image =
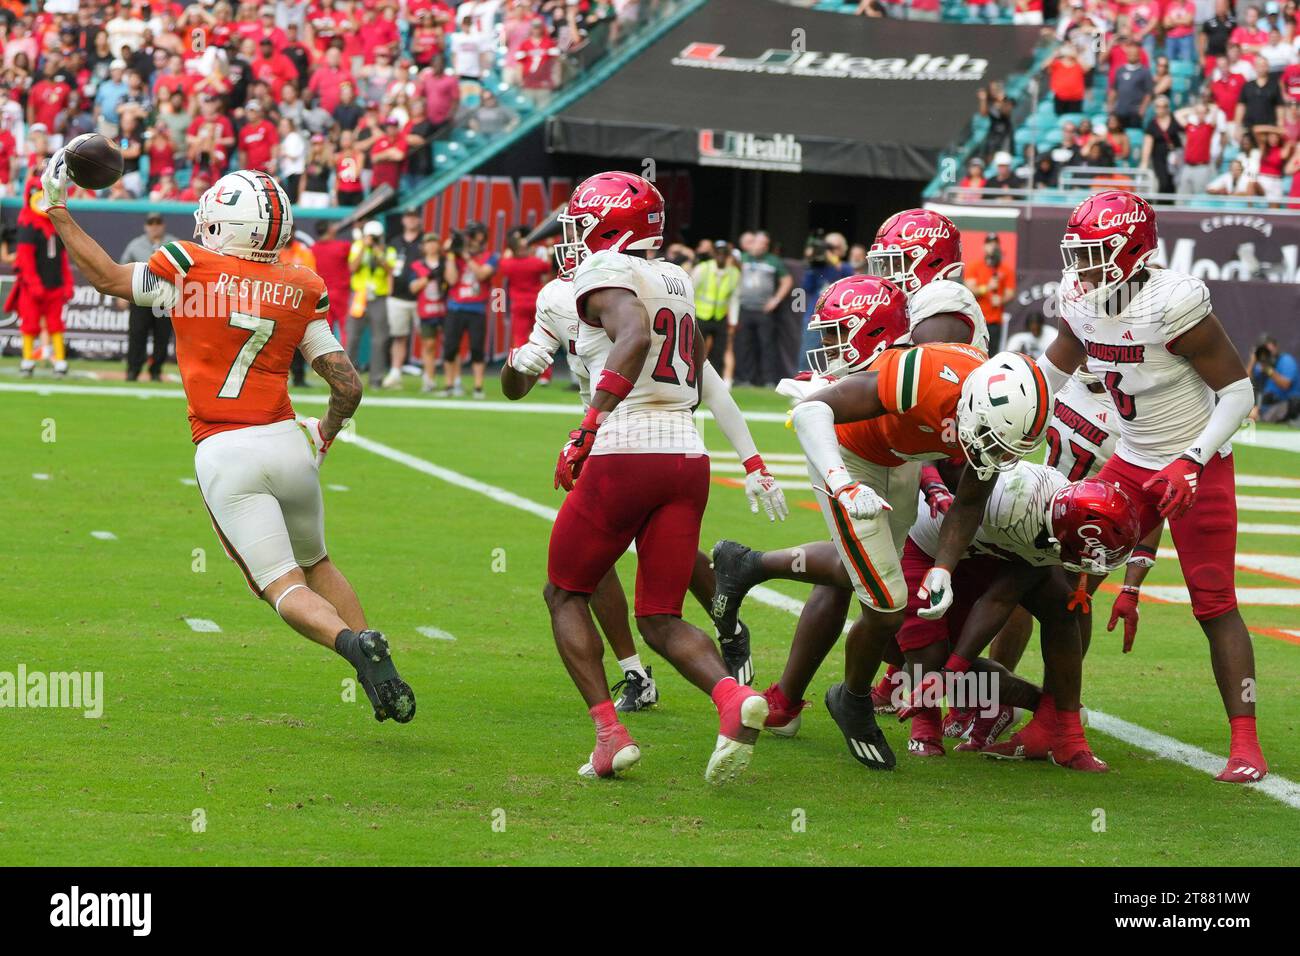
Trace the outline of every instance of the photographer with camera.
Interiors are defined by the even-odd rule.
[[[1289,353],[1281,351],[1275,338],[1271,336],[1265,336],[1256,347],[1251,372],[1252,383],[1255,389],[1256,404],[1251,414],[1253,420],[1275,423],[1288,422],[1300,416],[1300,369],[1295,358]]]
[[[463,231],[453,232],[448,248],[458,276],[448,291],[444,341],[444,375],[447,386],[441,394],[445,397],[461,397],[464,393],[460,380],[461,366],[460,349],[464,336],[468,334],[474,385],[473,398],[480,400],[484,398],[483,383],[486,366],[485,345],[490,282],[498,266],[498,256],[485,250],[487,231],[483,224],[475,222],[467,225]]]
[[[809,370],[808,351],[821,345],[819,332],[808,332],[807,325],[825,288],[842,278],[852,274],[851,270],[841,262],[840,253],[845,238],[836,232],[828,236],[820,228],[811,235],[806,245],[804,258],[805,268],[801,284],[803,292],[804,311],[801,328],[801,343],[798,366],[801,371]]]
[[[352,244],[348,258],[351,275],[352,304],[347,324],[346,350],[353,364],[360,368],[359,356],[362,336],[367,328],[370,332],[369,382],[372,387],[382,386],[385,369],[385,352],[388,346],[388,320],[387,299],[390,294],[398,257],[396,249],[387,244],[383,224],[376,220],[366,221],[359,237]]]

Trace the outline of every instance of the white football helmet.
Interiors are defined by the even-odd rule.
[[[258,169],[230,173],[222,177],[201,196],[194,214],[196,222],[194,238],[210,251],[253,261],[274,262],[293,236],[293,213],[286,194],[273,177]]]
[[[957,411],[958,439],[978,477],[984,481],[996,473],[1010,470],[1021,459],[1035,450],[1044,438],[1051,409],[1051,396],[1044,375],[1031,358],[1023,354],[1003,351],[995,355],[968,375],[963,384]]]

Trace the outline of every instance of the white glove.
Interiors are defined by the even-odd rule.
[[[884,511],[892,511],[892,507],[869,486],[854,481],[843,487],[833,495],[853,519],[872,519]]]
[[[316,418],[308,418],[306,419],[299,419],[297,423],[307,441],[318,470],[323,463],[325,456],[333,442],[333,438],[327,441],[320,432],[320,420]]]
[[[508,359],[508,364],[522,374],[536,376],[543,374],[551,365],[553,361],[553,353],[539,345],[530,342],[511,350]]]
[[[936,566],[929,570],[917,592],[917,597],[928,604],[917,612],[920,617],[927,620],[939,620],[951,606],[953,598],[950,572],[946,569]]]
[[[757,514],[761,503],[770,521],[774,521],[778,518],[783,521],[789,516],[789,510],[783,491],[776,480],[767,470],[760,458],[756,466],[745,475],[745,493],[750,505],[751,513]]]
[[[67,189],[69,180],[64,151],[61,147],[47,163],[41,177],[42,195],[40,202],[41,210],[48,212],[52,207],[65,207]]]

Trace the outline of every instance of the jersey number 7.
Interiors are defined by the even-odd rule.
[[[235,399],[240,396],[248,373],[257,356],[267,343],[274,332],[275,321],[240,312],[232,312],[228,324],[232,327],[246,330],[253,332],[240,350],[230,368],[223,384],[218,393],[218,398]]]

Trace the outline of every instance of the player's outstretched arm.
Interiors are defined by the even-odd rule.
[[[540,319],[535,321],[528,340],[522,345],[511,350],[502,371],[500,381],[504,397],[513,401],[522,399],[531,391],[538,379],[553,363],[555,350],[560,346]]]
[[[119,264],[91,237],[75,222],[65,206],[68,178],[67,169],[62,148],[50,160],[42,176],[43,202],[49,216],[74,264],[99,292],[131,301],[134,266]]]
[[[968,549],[981,525],[988,499],[998,480],[998,474],[994,473],[987,479],[981,480],[968,465],[959,480],[955,496],[942,524],[934,566],[927,574],[917,594],[928,605],[917,612],[922,617],[931,621],[942,617],[952,603],[951,571]]]
[[[1145,483],[1144,490],[1164,488],[1159,506],[1162,518],[1179,518],[1188,511],[1194,502],[1200,471],[1222,446],[1229,441],[1254,407],[1254,393],[1245,367],[1217,317],[1211,313],[1169,344],[1171,353],[1184,357],[1216,394],[1217,403],[1205,427],[1186,451]]]
[[[1049,390],[1054,394],[1059,391],[1066,381],[1086,361],[1086,349],[1064,321],[1058,323],[1058,334],[1037,364],[1045,376]]]
[[[703,360],[700,386],[701,401],[710,412],[745,467],[745,487],[752,513],[757,513],[760,503],[770,520],[785,519],[790,513],[783,492],[775,478],[769,473],[757,449],[745,419],[734,398],[710,362]],[[696,352],[703,352],[703,337],[696,335]]]
[[[1163,521],[1142,539],[1127,562],[1124,581],[1121,592],[1115,599],[1107,628],[1107,632],[1113,632],[1118,622],[1123,621],[1123,654],[1131,652],[1139,622],[1139,602],[1140,588],[1155,562],[1155,556],[1163,530]]]
[[[891,508],[873,489],[852,478],[844,463],[835,426],[846,408],[870,408],[872,403],[880,404],[876,386],[876,374],[868,372],[853,377],[821,391],[795,406],[791,419],[802,448],[813,471],[822,478],[822,484],[813,484],[815,491],[826,494],[837,502],[854,519],[870,519]],[[864,417],[875,417],[879,411]]]
[[[314,371],[327,383],[330,390],[328,409],[320,424],[321,435],[327,442],[331,442],[354,414],[361,401],[363,390],[362,380],[345,351],[334,351],[316,357],[311,364]]]

